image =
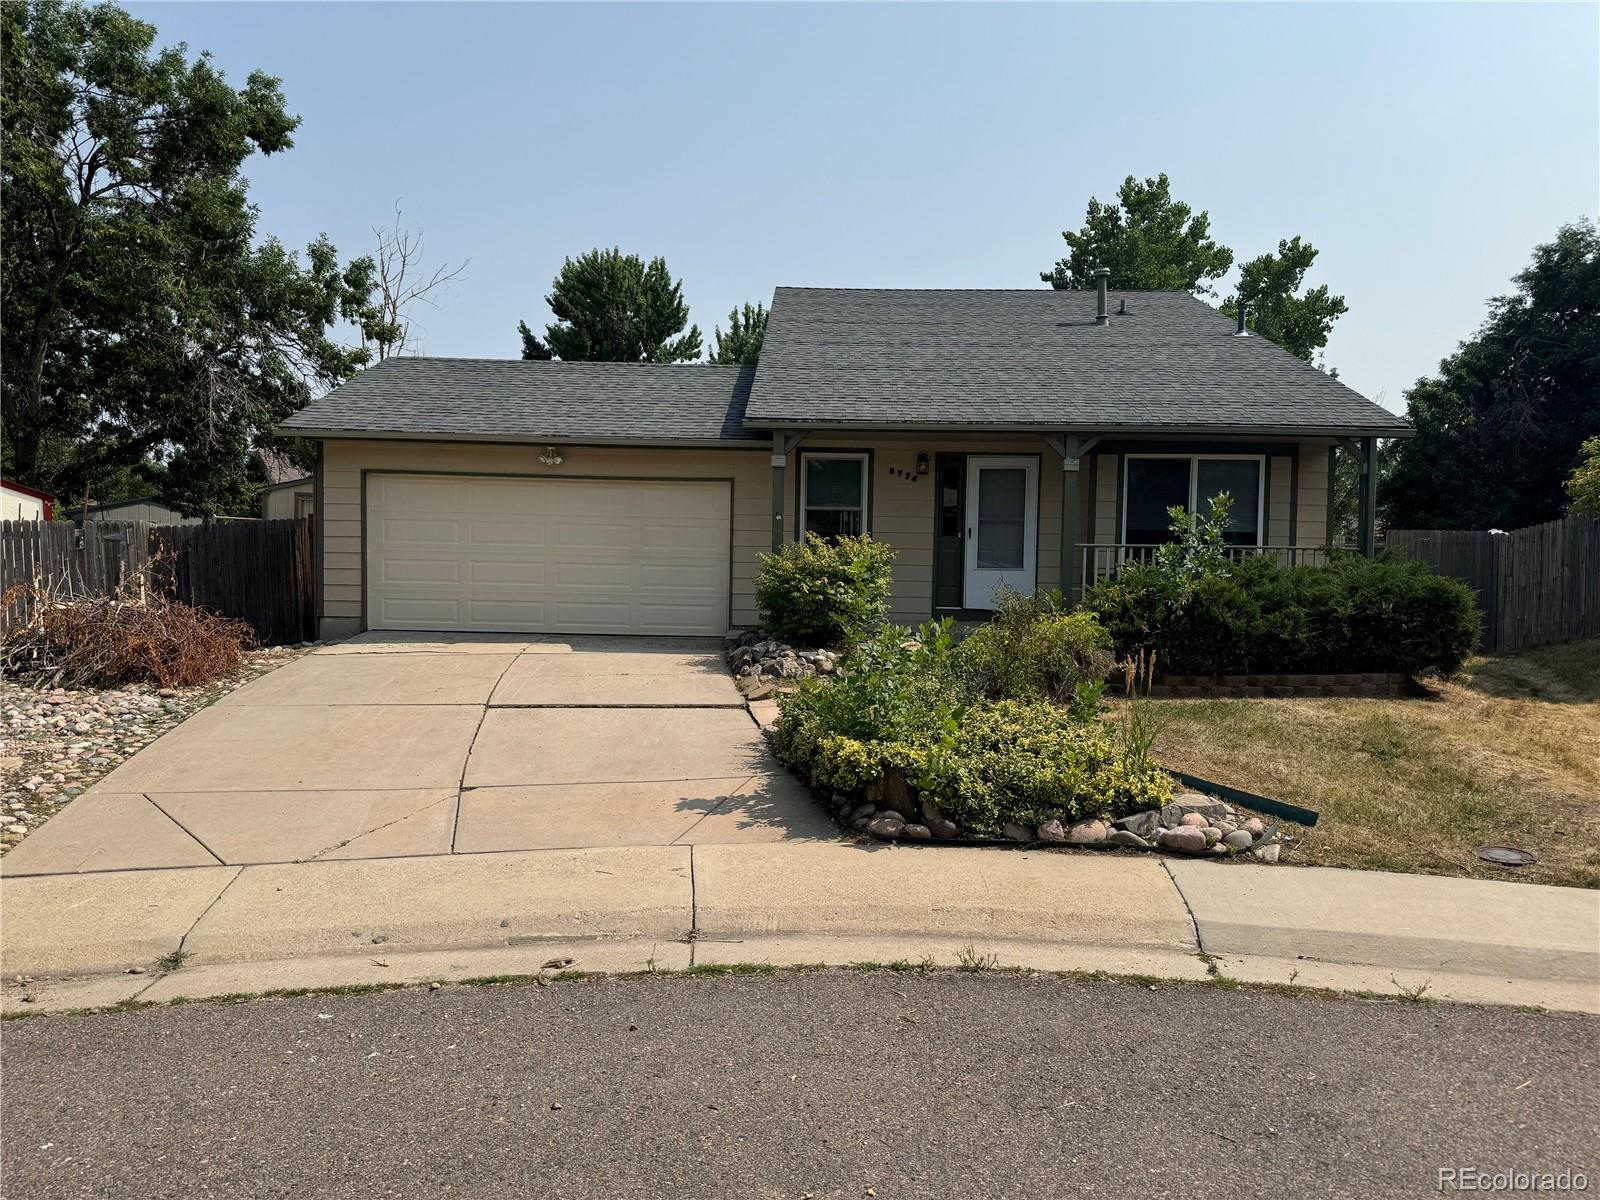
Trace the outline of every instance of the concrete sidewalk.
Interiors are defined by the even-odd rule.
[[[528,973],[560,959],[589,970],[672,968],[715,962],[826,963],[995,955],[1000,965],[1200,978],[1218,972],[1238,979],[1394,993],[1421,986],[1441,998],[1600,1012],[1600,894],[1590,891],[1444,878],[1184,860],[1106,853],[783,842],[723,845],[629,846],[6,878],[0,962],[5,978],[34,977],[2,992],[6,1010],[81,1006],[299,987]]]

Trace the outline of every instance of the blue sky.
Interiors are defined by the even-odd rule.
[[[600,244],[667,258],[705,335],[738,302],[769,299],[774,285],[1030,287],[1065,248],[1059,231],[1080,226],[1088,197],[1110,198],[1125,175],[1170,174],[1179,197],[1211,212],[1214,234],[1244,260],[1297,233],[1322,251],[1312,282],[1326,282],[1350,302],[1326,355],[1353,387],[1391,406],[1482,320],[1484,304],[1558,227],[1600,208],[1600,7],[1593,5],[673,5],[129,3],[168,42],[209,50],[237,84],[255,67],[282,77],[290,109],[304,118],[292,151],[246,164],[262,232],[301,245],[325,230],[347,257],[363,251],[396,202],[425,229],[429,258],[472,263],[440,311],[422,313],[426,353],[515,358],[519,317],[540,329],[550,316],[542,300],[563,257]]]

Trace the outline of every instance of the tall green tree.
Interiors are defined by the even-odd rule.
[[[1565,488],[1570,499],[1569,512],[1574,515],[1589,515],[1600,516],[1600,434],[1585,440],[1580,448],[1580,462],[1566,481]]]
[[[255,245],[256,210],[248,203],[240,167],[251,154],[288,150],[298,120],[287,113],[278,80],[257,71],[235,90],[204,53],[191,61],[183,45],[155,51],[156,29],[113,6],[33,0],[0,6],[0,66],[5,90],[0,161],[0,310],[7,344],[0,371],[6,473],[74,499],[132,467],[159,474],[163,496],[189,513],[209,514],[243,502],[250,451],[272,426],[307,402],[311,390],[347,379],[366,357],[329,336],[335,323],[360,319],[371,284],[370,259],[342,268],[325,237],[310,246],[305,263],[274,239]]]
[[[1530,265],[1515,277],[1516,291],[1490,300],[1488,317],[1476,334],[1441,362],[1437,376],[1420,379],[1407,393],[1407,415],[1417,435],[1396,445],[1394,467],[1382,486],[1382,500],[1390,525],[1403,528],[1512,529],[1561,517],[1568,497],[1563,484],[1580,463],[1583,441],[1600,433],[1600,231],[1588,220],[1562,228],[1552,242],[1536,247]]]
[[[1240,303],[1246,306],[1248,327],[1306,361],[1319,363],[1334,322],[1349,309],[1343,297],[1332,294],[1326,284],[1303,291],[1304,280],[1319,252],[1298,236],[1280,241],[1276,253],[1265,253],[1242,264],[1237,289],[1222,305],[1222,312],[1236,319]]]
[[[709,356],[709,361],[718,364],[755,365],[758,361],[768,322],[768,313],[763,304],[746,304],[729,312],[729,331],[725,335],[720,326],[714,328],[714,344]]]
[[[1234,252],[1211,239],[1208,212],[1195,213],[1190,206],[1173,198],[1167,174],[1141,182],[1128,175],[1119,190],[1117,202],[1108,204],[1091,197],[1082,229],[1062,232],[1070,253],[1039,277],[1058,290],[1095,288],[1094,270],[1108,268],[1110,288],[1138,290],[1180,290],[1206,295],[1215,294],[1210,284],[1232,267]]]
[[[688,308],[683,300],[681,282],[673,279],[662,257],[646,260],[615,248],[591,250],[575,259],[566,259],[545,299],[556,318],[541,341],[524,322],[519,322],[525,360],[559,359],[570,361],[650,362],[667,363],[698,359],[702,349],[699,327],[689,324]]]

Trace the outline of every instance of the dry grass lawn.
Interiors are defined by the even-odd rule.
[[[1420,699],[1154,700],[1168,721],[1155,748],[1163,765],[1318,810],[1321,816],[1289,860],[1327,866],[1514,879],[1571,886],[1600,887],[1600,638],[1505,657],[1475,659],[1456,680],[1432,684],[1433,696]],[[1482,862],[1472,851],[1483,844],[1521,847],[1538,856],[1537,866],[1510,870]]]

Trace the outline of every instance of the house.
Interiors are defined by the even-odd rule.
[[[287,422],[283,431],[321,443],[314,483],[323,634],[342,637],[362,629],[715,634],[757,622],[753,591],[759,554],[807,531],[828,535],[864,532],[897,548],[891,617],[903,623],[990,610],[998,586],[1078,589],[1167,538],[1169,506],[1192,507],[1224,489],[1235,498],[1228,539],[1240,553],[1272,553],[1290,561],[1319,562],[1331,537],[1332,456],[1342,449],[1371,464],[1379,439],[1410,432],[1395,415],[1183,292],[1109,292],[1100,291],[777,289],[759,368],[392,358],[318,400]],[[1366,472],[1360,548],[1372,551],[1375,473]]]
[[[259,490],[260,518],[265,519],[298,519],[312,514],[314,497],[314,480],[299,465],[286,456],[264,446],[256,450],[255,454],[266,477],[266,482]]]
[[[311,515],[314,510],[314,480],[310,475],[300,478],[263,486],[260,491],[260,515],[262,519],[297,519]]]
[[[0,484],[0,520],[38,520],[49,521],[54,519],[54,497],[49,493],[4,479]]]

